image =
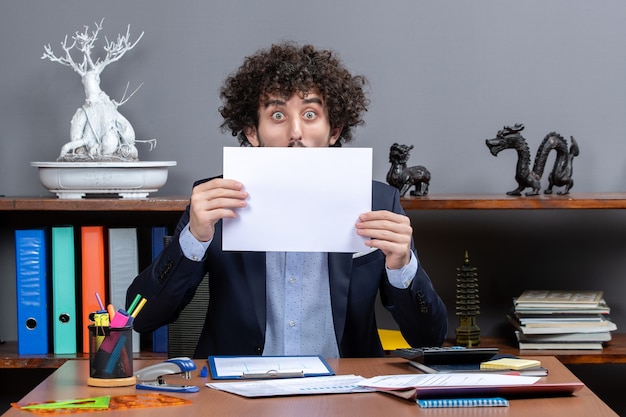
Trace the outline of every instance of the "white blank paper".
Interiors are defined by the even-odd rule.
[[[233,179],[242,183],[249,194],[248,207],[237,210],[238,218],[223,220],[223,250],[252,251],[346,252],[360,252],[368,249],[363,243],[365,239],[357,235],[355,225],[360,214],[371,210],[372,170],[372,150],[368,148],[275,148],[229,147],[224,149],[223,172],[224,178]]]

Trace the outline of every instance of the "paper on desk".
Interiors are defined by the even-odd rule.
[[[355,224],[360,214],[371,210],[372,168],[372,148],[278,148],[226,147],[223,154],[223,177],[241,182],[249,194],[248,207],[237,210],[238,218],[223,220],[223,250],[263,251],[334,252],[361,252],[369,249],[363,243],[365,239],[356,234]]]
[[[407,374],[378,376],[361,381],[358,385],[380,390],[397,390],[424,387],[461,387],[494,386],[501,387],[531,385],[538,381],[541,377],[477,373],[451,373],[449,374]]]
[[[358,385],[364,378],[360,376],[350,375],[339,375],[337,376],[324,376],[308,378],[270,380],[243,382],[207,383],[206,386],[215,389],[247,397],[287,396],[292,395],[330,394],[347,393],[372,392],[372,390]]]

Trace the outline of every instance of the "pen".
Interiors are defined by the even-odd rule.
[[[285,378],[293,378],[304,377],[304,370],[296,371],[287,371],[269,370],[265,372],[245,372],[242,374],[242,378],[247,379],[262,379]]]
[[[144,298],[143,297],[137,306],[131,314],[132,319],[133,318],[137,318],[136,317],[141,310],[143,308],[147,301],[148,300]]]

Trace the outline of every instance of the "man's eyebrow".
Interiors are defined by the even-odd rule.
[[[264,103],[264,107],[267,108],[273,106],[284,106],[286,105],[286,101],[282,99],[269,99]],[[323,105],[322,99],[318,97],[309,97],[303,99],[303,103],[306,104],[316,104]]]
[[[302,99],[305,104],[313,103],[316,104],[323,105],[321,98],[317,97],[311,97],[309,98]]]
[[[266,108],[271,106],[275,106],[286,105],[286,103],[284,100],[280,99],[271,99],[266,101],[264,107]]]

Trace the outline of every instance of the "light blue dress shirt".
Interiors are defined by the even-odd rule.
[[[266,302],[267,314],[263,355],[269,356],[276,355],[320,355],[326,358],[340,357],[334,329],[330,296],[327,253],[305,252],[267,252],[266,257]],[[180,233],[179,242],[184,255],[190,260],[201,261],[211,242],[200,242],[191,234],[188,225]],[[391,285],[402,290],[409,287],[417,271],[418,265],[416,256],[411,251],[411,261],[401,269],[392,270],[387,268],[386,272]],[[366,255],[360,253],[353,256]]]

